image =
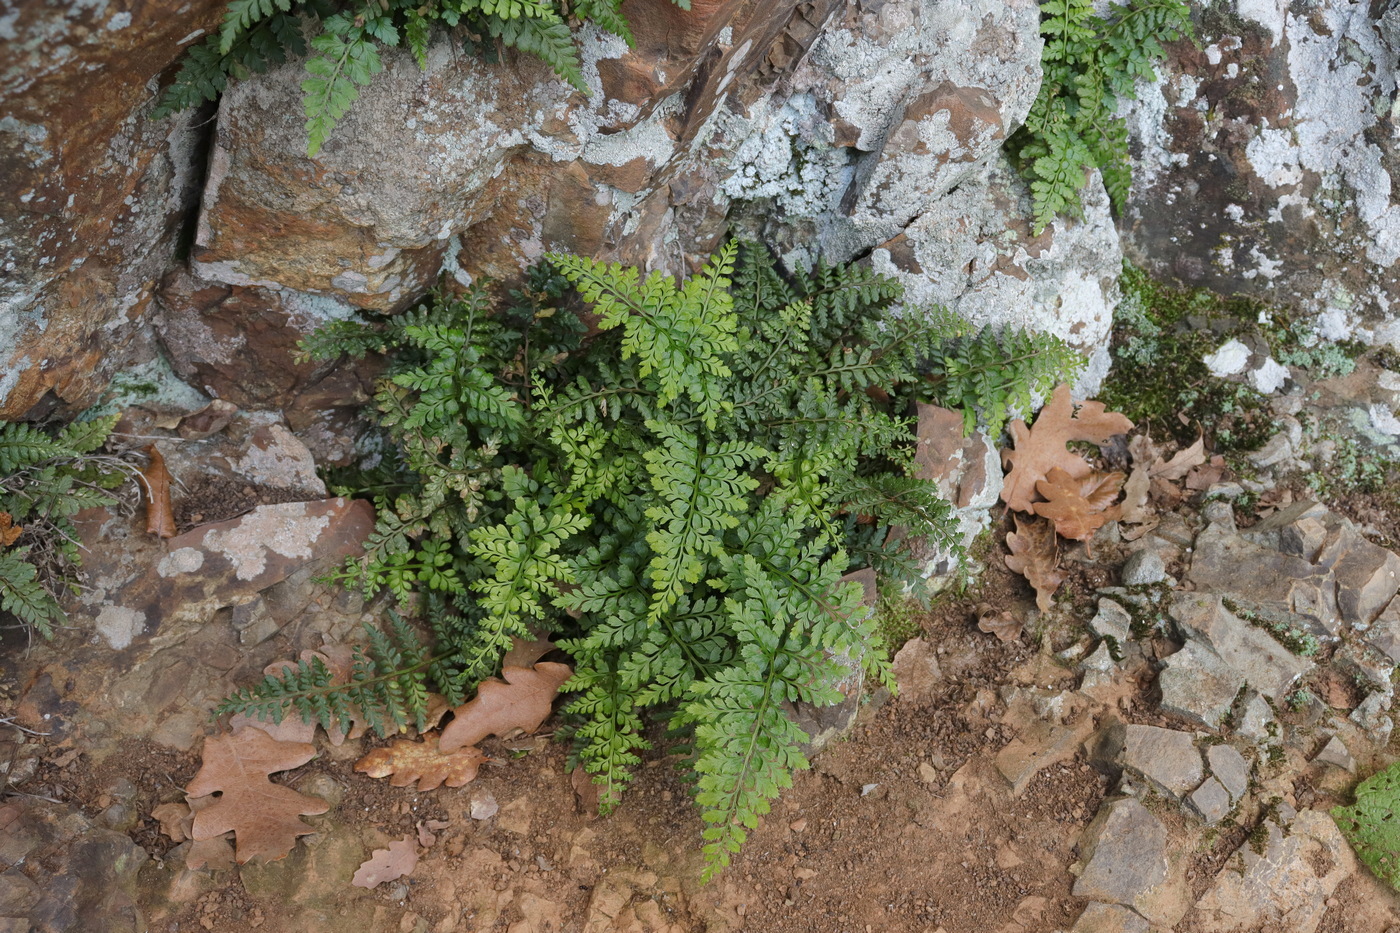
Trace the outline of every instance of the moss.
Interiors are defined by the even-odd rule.
[[[1211,425],[1216,449],[1222,452],[1256,450],[1277,430],[1264,396],[1244,383],[1213,376],[1202,359],[1229,339],[1257,332],[1257,320],[1272,313],[1270,307],[1254,299],[1224,297],[1203,289],[1177,290],[1151,278],[1143,271],[1126,264],[1119,284],[1124,294],[1112,343],[1113,369],[1099,399],[1150,429],[1158,437],[1172,436],[1181,444],[1191,444],[1206,425]]]

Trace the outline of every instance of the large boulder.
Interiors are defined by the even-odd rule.
[[[172,261],[199,187],[200,114],[188,113],[164,122],[149,119],[157,98],[156,78],[180,58],[185,48],[217,24],[224,0],[197,0],[177,6],[146,0],[19,3],[0,19],[0,173],[0,384],[0,419],[47,413],[58,406],[73,412],[93,402],[114,372],[144,348],[143,322],[157,284]]]
[[[1301,7],[1272,2],[1240,3],[1238,16],[1215,8],[1202,15],[1199,45],[1177,42],[1157,84],[1142,87],[1141,101],[1132,107],[1136,179],[1125,221],[1128,248],[1135,260],[1182,283],[1281,301],[1309,314],[1324,338],[1400,342],[1400,327],[1390,309],[1400,295],[1400,208],[1392,193],[1400,168],[1400,138],[1397,134],[1396,65],[1400,41],[1400,5],[1349,0],[1324,0]]]

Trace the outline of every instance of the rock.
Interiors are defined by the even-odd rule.
[[[149,118],[157,100],[150,83],[173,65],[192,41],[219,24],[224,3],[200,0],[175,7],[150,0],[126,4],[16,4],[4,14],[4,60],[0,67],[0,177],[5,178],[0,204],[5,229],[0,250],[0,420],[77,413],[97,401],[113,374],[130,362],[150,359],[154,348],[147,323],[156,284],[175,257],[182,232],[198,197],[203,116],[191,111],[160,122]]]
[[[1181,650],[1167,658],[1157,680],[1162,694],[1161,711],[1180,717],[1186,721],[1212,729],[1218,728],[1232,708],[1235,698],[1246,684],[1243,675],[1222,660],[1209,648],[1196,641],[1188,641]]]
[[[1231,796],[1220,781],[1212,777],[1205,780],[1188,798],[1189,807],[1208,825],[1213,825],[1228,815],[1231,807]]]
[[[1394,725],[1392,717],[1384,714],[1392,708],[1391,696],[1379,693],[1372,693],[1366,697],[1350,716],[1350,720],[1360,726],[1372,742],[1378,747],[1384,747],[1389,741]]]
[[[1400,289],[1393,272],[1400,255],[1400,210],[1384,192],[1395,173],[1400,144],[1388,131],[1396,74],[1395,55],[1372,16],[1357,17],[1354,3],[1329,0],[1303,16],[1280,3],[1241,4],[1240,19],[1205,47],[1174,45],[1158,79],[1131,103],[1135,182],[1123,220],[1128,249],[1156,273],[1188,285],[1291,303],[1298,312],[1315,315],[1328,339],[1353,338],[1380,345],[1394,334],[1393,308]],[[1337,226],[1326,213],[1330,201],[1355,221]],[[1190,220],[1179,215],[1179,203],[1188,198],[1201,211]],[[1376,178],[1376,188],[1361,179]]]
[[[997,501],[1002,487],[1002,472],[1000,456],[995,444],[980,430],[964,436],[964,421],[961,413],[925,403],[917,403],[916,447],[914,461],[915,476],[936,482],[941,497],[954,505],[959,534],[964,546],[968,546],[987,523],[987,509]],[[900,536],[908,532],[899,529]],[[938,559],[944,555],[929,555]]]
[[[35,798],[11,799],[0,806],[0,826],[5,826],[0,842],[0,913],[32,925],[35,930],[60,933],[140,933],[148,928],[136,901],[137,876],[149,855],[122,833],[99,827],[76,809]]]
[[[1331,766],[1353,774],[1356,770],[1356,761],[1338,736],[1333,735],[1313,759],[1317,763]]]
[[[1267,819],[1261,824],[1265,834],[1262,846],[1243,845],[1234,853],[1186,920],[1206,933],[1247,933],[1267,929],[1287,930],[1291,933],[1315,933],[1327,909],[1327,902],[1340,883],[1356,870],[1356,860],[1331,818],[1317,811],[1304,810],[1283,828],[1275,819]]]
[[[1382,653],[1394,663],[1400,664],[1400,597],[1392,600],[1372,623],[1364,628],[1357,626],[1358,630],[1364,631],[1364,639],[1369,645]]]
[[[1167,579],[1166,567],[1161,555],[1149,548],[1134,553],[1125,561],[1120,570],[1120,581],[1123,586],[1139,586],[1157,584]]]
[[[1338,583],[1338,606],[1344,619],[1352,625],[1371,623],[1400,591],[1400,557],[1366,539],[1353,523],[1333,513],[1328,513],[1322,522],[1326,532],[1314,561],[1317,566],[1331,570]]]
[[[259,506],[238,519],[202,526],[163,542],[164,558],[150,555],[151,539],[124,521],[90,521],[79,526],[94,552],[85,565],[91,585],[69,610],[73,617],[90,619],[99,634],[113,650],[126,650],[134,644],[165,644],[188,635],[190,625],[202,625],[217,609],[247,601],[310,561],[337,564],[361,550],[363,541],[373,528],[373,508],[366,500],[333,499]]]
[[[1146,919],[1129,908],[1116,904],[1108,904],[1093,902],[1087,906],[1069,933],[1149,933],[1149,925]]]
[[[1254,691],[1249,691],[1236,723],[1235,731],[1239,736],[1256,745],[1262,745],[1272,736],[1277,735],[1277,725],[1273,710],[1265,699]]]
[[[1249,783],[1249,766],[1244,757],[1233,747],[1223,744],[1210,745],[1206,750],[1206,759],[1210,772],[1221,784],[1228,794],[1230,803],[1237,804],[1242,800],[1248,789]]]
[[[1287,434],[1283,432],[1279,432],[1271,437],[1263,446],[1256,450],[1247,453],[1246,457],[1253,466],[1262,469],[1283,465],[1294,457],[1294,449]]]
[[[1185,908],[1172,895],[1176,886],[1171,876],[1167,854],[1168,834],[1163,824],[1134,798],[1123,798],[1105,804],[1083,835],[1079,846],[1086,865],[1072,888],[1074,896],[1131,908],[1153,923],[1169,927],[1177,922]]]
[[[1127,770],[1146,779],[1159,790],[1174,798],[1180,798],[1200,784],[1204,775],[1200,753],[1196,750],[1194,737],[1190,733],[1144,725],[1127,725],[1119,727],[1121,734],[1117,740],[1121,744],[1120,763]]]
[[[354,309],[344,302],[286,289],[222,284],[206,281],[185,270],[176,270],[164,278],[157,296],[156,326],[177,375],[213,396],[248,409],[281,409],[300,431],[328,409],[359,409],[372,397],[373,383],[382,367],[374,356],[338,367],[334,361],[304,361],[299,358],[298,341],[318,327],[352,316]],[[424,274],[435,275],[435,266]]]
[[[1302,558],[1263,547],[1232,531],[1211,525],[1196,538],[1195,551],[1187,578],[1199,592],[1234,596],[1236,601],[1290,612],[1309,619],[1319,627],[1319,634],[1335,636],[1341,630],[1342,622],[1337,600],[1337,583],[1330,570],[1318,568]]]
[[[1186,637],[1199,640],[1211,648],[1227,664],[1239,672],[1247,683],[1266,697],[1276,700],[1283,696],[1302,675],[1312,668],[1311,663],[1290,653],[1271,636],[1225,609],[1221,597],[1194,593],[1182,593],[1176,595],[1169,608],[1170,614]]]
[[[1122,257],[1106,194],[1095,177],[1085,191],[1083,221],[1058,219],[1037,237],[1029,230],[1029,191],[1013,167],[1000,154],[990,158],[988,172],[969,175],[958,187],[933,203],[897,236],[876,246],[870,260],[876,271],[895,276],[904,285],[908,302],[942,304],[976,325],[1009,326],[1055,334],[1091,358],[1079,382],[1080,392],[1093,392],[1107,372],[1107,344]]]
[[[1019,796],[1028,788],[1031,781],[1042,769],[1072,759],[1093,730],[1094,720],[1083,708],[1072,714],[1068,722],[1048,721],[1040,717],[1021,719],[1018,735],[997,754],[995,761],[997,769],[1011,785],[1013,796]],[[1017,719],[1012,708],[1008,710],[1006,721],[1014,723]]]
[[[1367,690],[1388,693],[1393,692],[1392,676],[1397,665],[1390,658],[1363,641],[1347,641],[1334,654],[1332,660],[1337,669],[1350,676]]]
[[[470,815],[472,819],[480,821],[489,819],[499,813],[500,807],[494,796],[489,792],[482,790],[477,790],[472,792],[470,800]]]
[[[1116,640],[1120,646],[1127,644],[1131,636],[1132,615],[1113,599],[1102,598],[1098,601],[1096,614],[1088,622],[1089,629],[1098,637],[1110,637]]]

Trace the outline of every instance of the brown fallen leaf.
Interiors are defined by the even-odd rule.
[[[183,842],[190,838],[189,833],[193,815],[188,804],[181,802],[172,802],[159,805],[152,810],[151,817],[159,822],[161,832],[175,843]]]
[[[299,713],[294,710],[287,712],[280,723],[276,723],[240,713],[232,716],[228,724],[229,732],[235,732],[245,727],[260,729],[279,742],[310,743],[315,739],[316,722],[305,722]]]
[[[183,825],[183,830],[190,841],[185,853],[185,865],[190,870],[204,870],[215,871],[232,869],[236,866],[234,849],[231,839],[231,833],[225,833],[201,840],[192,839],[192,826],[197,813],[217,803],[218,799],[212,795],[188,800],[188,814]]]
[[[352,879],[352,885],[371,889],[384,882],[398,879],[411,873],[416,867],[418,860],[418,851],[411,838],[407,837],[390,843],[387,849],[377,849],[373,851],[370,859],[361,864]]]
[[[418,841],[423,848],[431,848],[437,841],[437,832],[447,828],[452,824],[448,821],[438,820],[418,821],[416,828]]]
[[[517,729],[529,733],[537,729],[550,714],[559,688],[573,674],[568,665],[555,662],[542,662],[531,668],[508,667],[502,670],[504,681],[493,678],[482,682],[474,699],[454,710],[454,719],[443,729],[438,747],[445,753],[476,744],[489,735],[503,736]]]
[[[13,516],[7,512],[0,511],[0,547],[7,547],[11,545],[19,538],[23,531],[23,526],[13,524]]]
[[[538,636],[528,641],[517,638],[512,640],[512,646],[503,657],[501,663],[503,668],[510,667],[529,667],[554,648],[554,644],[545,637]]]
[[[1006,566],[1027,579],[1036,591],[1038,608],[1042,611],[1049,611],[1052,606],[1052,597],[1067,575],[1058,566],[1058,549],[1054,528],[1049,522],[1032,520],[1023,524],[1020,516],[1015,516],[1016,531],[1007,534],[1006,543],[1011,552],[1005,559]]]
[[[270,774],[300,766],[315,757],[315,748],[311,744],[279,742],[260,729],[246,727],[235,733],[217,735],[205,739],[202,767],[185,789],[191,800],[219,793],[218,801],[196,812],[191,835],[197,842],[232,831],[235,836],[237,860],[241,865],[257,857],[270,862],[287,856],[298,837],[315,831],[298,817],[323,813],[330,808],[324,801],[270,781]]]
[[[1056,388],[1050,400],[1040,411],[1031,429],[1019,418],[1009,425],[1015,448],[1002,451],[1003,466],[1010,470],[1000,496],[1012,510],[1031,512],[1036,482],[1047,477],[1051,469],[1059,468],[1073,478],[1082,478],[1092,472],[1089,463],[1067,449],[1068,442],[1079,441],[1103,444],[1113,435],[1125,433],[1132,429],[1133,423],[1122,414],[1108,412],[1101,402],[1083,401],[1076,411],[1068,385],[1062,384]]]
[[[1151,472],[1153,476],[1166,480],[1177,480],[1185,476],[1194,468],[1206,462],[1203,435],[1192,446],[1179,451],[1167,461],[1157,458],[1152,465]]]
[[[1077,480],[1059,468],[1053,468],[1046,478],[1036,483],[1036,489],[1047,501],[1034,503],[1034,512],[1052,520],[1057,533],[1066,538],[1083,541],[1089,540],[1097,530],[1107,522],[1117,518],[1121,510],[1111,504],[1117,497],[1125,478],[1123,473],[1091,473]]]
[[[396,740],[391,746],[373,749],[355,764],[354,769],[375,778],[390,777],[390,786],[405,787],[417,782],[419,792],[426,792],[444,784],[450,787],[464,786],[475,778],[481,764],[489,759],[477,748],[470,746],[449,752],[442,751],[431,742],[421,743],[405,740]]]
[[[1204,491],[1222,480],[1227,469],[1223,456],[1217,454],[1207,462],[1196,467],[1187,475],[1186,482],[1187,488],[1194,491]]]
[[[147,498],[147,533],[154,534],[162,538],[174,537],[176,533],[170,490],[171,479],[166,467],[163,456],[155,444],[151,444],[144,448],[151,462],[142,472]]]
[[[601,791],[601,786],[593,781],[592,776],[580,765],[570,772],[570,784],[575,796],[575,802],[578,812],[591,817],[599,814]]]
[[[182,417],[178,424],[178,432],[181,437],[188,440],[203,440],[223,430],[239,412],[238,406],[226,400],[215,399],[210,404],[199,410]]]
[[[984,633],[993,634],[1003,643],[1013,641],[1019,638],[1023,630],[1023,623],[1015,618],[1010,611],[997,609],[985,603],[979,605],[977,609],[977,621],[978,629]]]

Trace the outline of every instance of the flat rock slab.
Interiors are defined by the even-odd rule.
[[[1248,790],[1249,778],[1249,765],[1240,752],[1227,744],[1209,746],[1206,751],[1206,757],[1210,772],[1221,784],[1228,793],[1232,803],[1237,803]]]
[[[1161,710],[1191,723],[1213,729],[1218,728],[1230,711],[1236,697],[1245,684],[1245,676],[1224,662],[1212,649],[1197,641],[1188,641],[1180,651],[1166,658],[1165,665],[1157,680],[1162,694]]]
[[[1254,933],[1267,929],[1287,930],[1291,933],[1315,933],[1327,910],[1327,901],[1340,883],[1357,869],[1357,861],[1329,815],[1307,809],[1297,815],[1285,829],[1273,820],[1265,820],[1266,840],[1257,853],[1251,845],[1242,846],[1229,860],[1205,895],[1196,904],[1189,917],[1203,933]]]
[[[1269,634],[1226,609],[1220,596],[1197,593],[1177,594],[1168,611],[1186,637],[1204,642],[1228,665],[1238,671],[1249,685],[1263,695],[1276,700],[1285,695],[1295,682],[1313,666],[1310,662],[1291,653]]]
[[[1204,774],[1201,756],[1191,733],[1145,725],[1127,725],[1122,727],[1120,762],[1125,769],[1144,778],[1171,797],[1180,798],[1201,784]]]
[[[334,563],[362,551],[362,543],[374,527],[373,507],[366,500],[334,499],[259,506],[239,518],[203,526],[165,541],[160,553],[152,553],[150,540],[99,518],[83,530],[94,539],[86,568],[90,586],[71,613],[88,617],[111,649],[126,650],[136,644],[161,644],[186,636],[191,623],[202,624],[218,609],[245,603],[313,559]],[[139,552],[121,547],[123,537],[140,545]]]
[[[1150,928],[1147,920],[1132,910],[1117,904],[1107,904],[1094,902],[1088,905],[1069,933],[1149,933]]]
[[[1189,807],[1208,825],[1213,825],[1228,815],[1231,807],[1231,797],[1221,782],[1216,777],[1210,777],[1189,796]]]
[[[1194,554],[1187,578],[1199,592],[1232,595],[1254,603],[1274,607],[1314,619],[1328,634],[1336,635],[1343,626],[1338,602],[1337,581],[1329,569],[1320,569],[1304,558],[1264,547],[1227,528],[1213,524],[1197,536]]]
[[[1104,805],[1085,832],[1080,844],[1087,862],[1073,888],[1074,896],[1130,908],[1152,922],[1169,927],[1179,919],[1184,909],[1171,882],[1167,853],[1168,833],[1164,825],[1135,798],[1123,798]]]

